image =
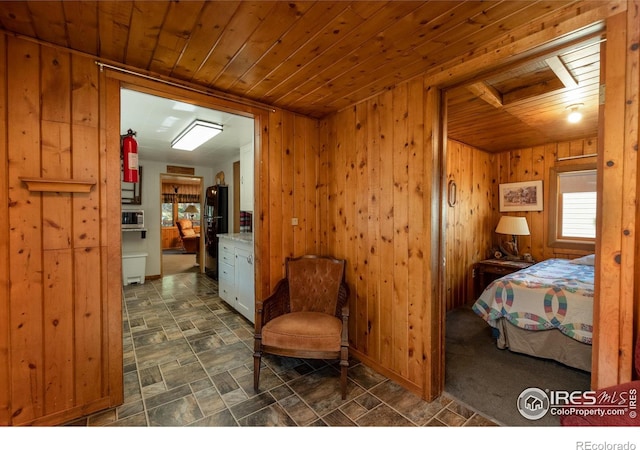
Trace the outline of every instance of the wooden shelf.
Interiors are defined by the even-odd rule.
[[[73,180],[69,179],[63,180],[36,178],[19,177],[26,184],[29,191],[52,192],[88,193],[96,183],[95,181],[77,180]]]

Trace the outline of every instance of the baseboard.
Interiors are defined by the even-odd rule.
[[[396,373],[386,368],[360,352],[350,347],[349,350],[350,355],[374,370],[422,398],[428,401],[424,396],[424,390],[419,386],[403,378]]]

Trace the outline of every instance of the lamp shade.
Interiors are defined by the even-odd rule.
[[[187,206],[187,208],[183,211],[186,213],[193,214],[198,213],[198,209],[192,204],[191,204]]]
[[[496,228],[496,232],[501,234],[516,235],[529,235],[530,233],[528,225],[525,217],[506,216],[502,216]]]

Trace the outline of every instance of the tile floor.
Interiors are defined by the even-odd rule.
[[[253,325],[233,310],[217,296],[217,283],[205,275],[186,273],[166,277],[140,285],[131,285],[124,288],[123,328],[124,332],[124,404],[116,408],[94,414],[69,424],[79,426],[171,427],[184,426],[380,426],[492,426],[496,424],[446,395],[429,403],[355,360],[350,362],[347,400],[341,400],[338,372],[333,361],[302,360],[264,356],[259,395],[253,392],[252,372]]]

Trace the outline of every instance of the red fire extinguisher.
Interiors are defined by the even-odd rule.
[[[138,183],[138,168],[139,170],[138,162],[137,143],[134,137],[136,133],[129,129],[126,135],[123,135],[122,143],[123,165],[123,181],[127,182]]]

